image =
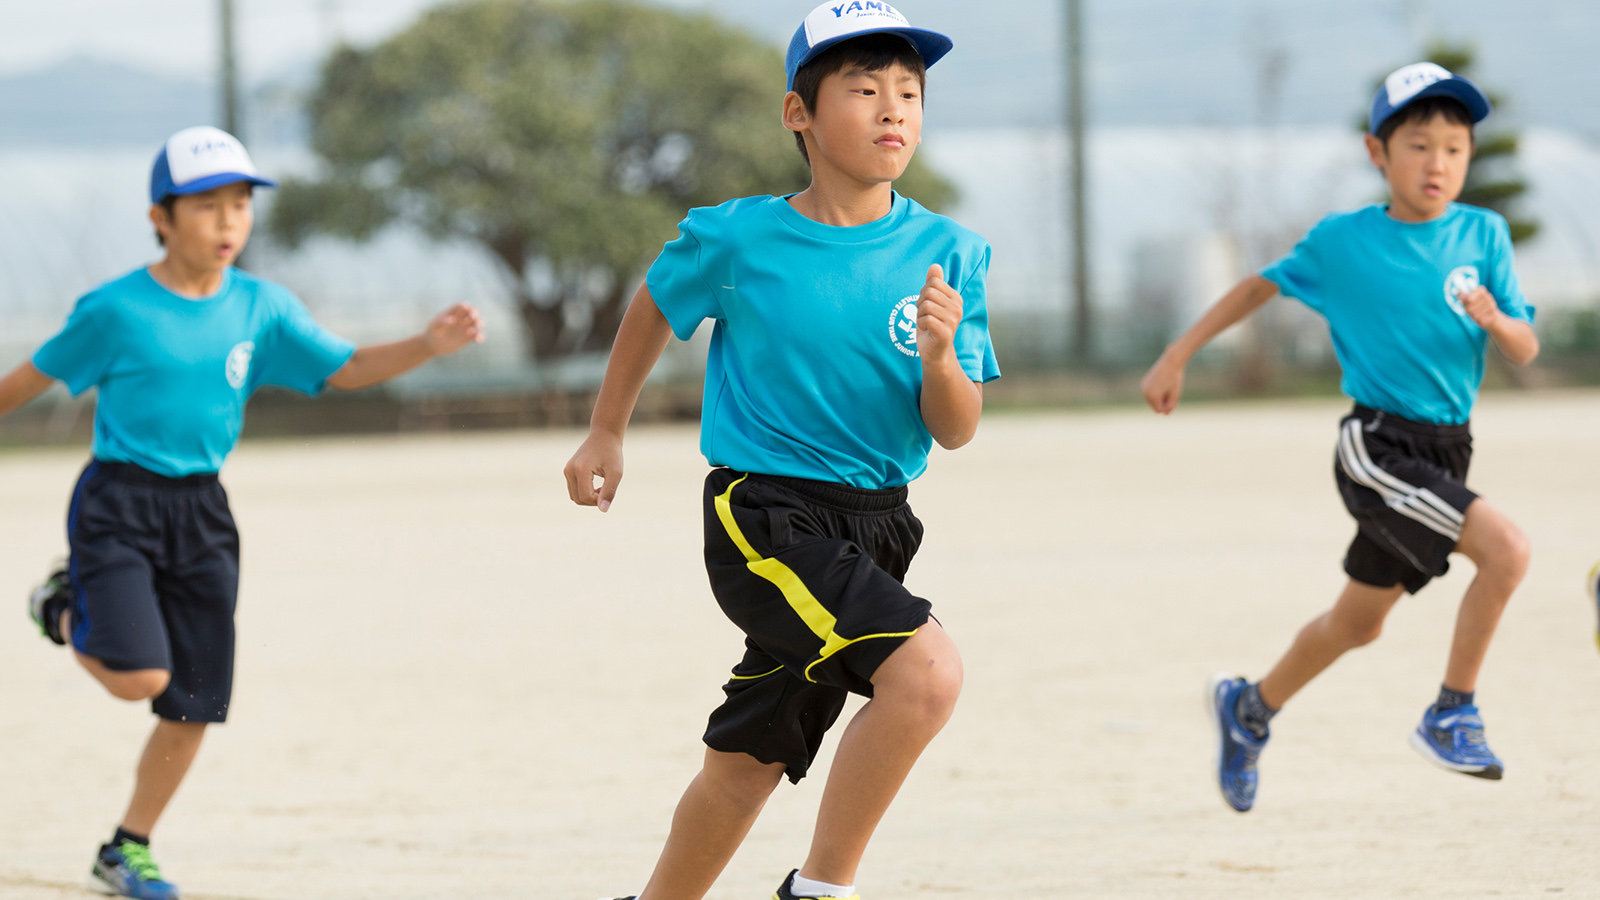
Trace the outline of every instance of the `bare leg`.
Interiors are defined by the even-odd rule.
[[[138,701],[152,699],[164,692],[170,680],[170,673],[162,669],[148,669],[121,671],[109,669],[98,659],[74,650],[74,655],[81,666],[116,698],[131,701]],[[71,636],[71,607],[62,611],[59,623],[59,634]]]
[[[149,700],[163,693],[170,681],[170,673],[163,669],[145,669],[122,671],[109,669],[99,659],[74,652],[78,662],[110,693],[119,699],[130,701]]]
[[[137,767],[134,791],[121,825],[126,831],[148,836],[185,776],[197,752],[204,734],[205,724],[159,720],[147,742]],[[170,682],[170,673],[165,669],[112,670],[100,660],[75,651],[75,656],[81,666],[115,697],[134,702],[152,699],[163,693]],[[70,612],[62,615],[62,634],[68,633]]]
[[[134,793],[122,822],[122,828],[135,834],[150,835],[160,816],[180,785],[197,753],[206,729],[206,724],[159,720],[147,743],[138,765]]]
[[[1457,551],[1471,559],[1477,567],[1477,574],[1465,593],[1459,611],[1444,680],[1445,687],[1461,692],[1472,692],[1500,618],[1511,595],[1525,575],[1530,559],[1529,542],[1523,532],[1502,513],[1480,498],[1468,507]]]
[[[1381,588],[1350,580],[1331,609],[1307,623],[1297,635],[1289,649],[1261,682],[1259,688],[1262,700],[1272,709],[1280,709],[1290,698],[1347,651],[1369,643],[1378,637],[1388,614],[1403,593],[1402,586]]]
[[[962,684],[962,663],[954,643],[936,621],[931,620],[900,646],[873,675],[874,697],[854,717],[841,738],[822,798],[811,850],[799,873],[808,878],[838,884],[851,884],[871,836],[916,760],[952,714]]]
[[[647,885],[639,895],[639,900],[695,900],[705,895],[739,846],[782,777],[783,763],[763,764],[747,754],[722,752],[707,748],[702,771],[690,782],[675,811],[669,836]]]

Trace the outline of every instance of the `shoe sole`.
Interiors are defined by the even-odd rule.
[[[1414,730],[1409,735],[1409,744],[1428,761],[1443,769],[1487,780],[1502,780],[1503,768],[1499,766],[1470,766],[1451,762],[1441,757],[1418,731]]]
[[[1210,776],[1226,805],[1235,811],[1241,813],[1249,812],[1249,808],[1241,809],[1235,806],[1222,788],[1221,775],[1225,730],[1227,726],[1221,719],[1217,711],[1217,691],[1221,685],[1237,680],[1241,676],[1224,672],[1216,672],[1209,677],[1203,701],[1206,715],[1212,726],[1214,734],[1214,753]]]
[[[1586,581],[1586,592],[1597,615],[1597,631],[1595,636],[1597,647],[1600,647],[1600,562],[1598,562],[1589,570]]]
[[[121,891],[100,877],[98,873],[92,870],[85,885],[87,890],[105,896],[124,896]]]
[[[97,870],[91,869],[85,885],[86,889],[96,894],[111,897],[128,897],[129,895],[113,885],[102,877]],[[175,900],[181,897],[181,892],[175,896]]]
[[[65,634],[59,639],[51,634],[45,620],[45,615],[49,599],[55,591],[49,590],[50,584],[48,581],[34,590],[28,597],[28,613],[30,619],[40,631],[40,634],[58,646],[64,646],[67,642]]]

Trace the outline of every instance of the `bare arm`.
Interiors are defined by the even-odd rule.
[[[1278,286],[1271,281],[1258,275],[1251,275],[1242,280],[1216,303],[1193,325],[1169,346],[1141,380],[1141,391],[1153,410],[1164,415],[1169,414],[1176,408],[1182,393],[1184,369],[1195,354],[1215,337],[1245,318],[1278,294]]]
[[[671,327],[650,296],[647,286],[642,284],[630,302],[613,345],[600,391],[592,414],[589,434],[564,468],[571,499],[581,506],[596,506],[603,512],[607,511],[615,495],[623,473],[622,441],[644,383],[673,335]],[[603,481],[597,493],[593,482],[597,476]]]
[[[942,266],[932,265],[918,300],[917,339],[923,374],[920,410],[925,424],[933,438],[945,449],[955,449],[968,443],[975,434],[983,403],[982,386],[971,380],[962,368],[954,348],[954,336],[963,316],[964,304],[960,295],[943,279]]]
[[[1515,365],[1525,365],[1533,361],[1541,350],[1534,328],[1527,322],[1505,315],[1486,288],[1480,287],[1460,296],[1464,308],[1474,321],[1488,333],[1501,353]]]
[[[55,379],[42,373],[29,360],[20,364],[0,380],[0,418],[20,408],[41,394],[53,384]]]
[[[479,343],[483,341],[482,323],[477,311],[469,305],[457,304],[435,318],[422,333],[401,341],[359,347],[345,364],[328,379],[329,386],[346,391],[358,390],[387,381],[436,357],[453,353],[472,343]]]
[[[952,360],[950,364],[923,364],[923,383],[920,407],[926,427],[941,447],[952,450],[965,445],[974,437],[983,406],[982,385],[971,380],[960,366]]]

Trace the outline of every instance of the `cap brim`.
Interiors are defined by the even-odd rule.
[[[1376,135],[1384,123],[1405,108],[1423,98],[1431,96],[1443,96],[1458,100],[1464,105],[1473,124],[1480,122],[1490,114],[1492,104],[1482,90],[1466,78],[1458,75],[1432,83],[1422,89],[1399,106],[1389,109],[1381,119],[1375,119],[1369,123],[1369,133]],[[1384,89],[1380,88],[1377,98],[1381,98]],[[1378,100],[1374,100],[1374,109],[1376,113]]]
[[[1461,76],[1454,77],[1436,82],[1424,88],[1408,101],[1406,105],[1428,96],[1447,96],[1458,100],[1465,105],[1474,124],[1481,121],[1489,115],[1491,108],[1490,102],[1485,94],[1474,84]]]
[[[264,187],[277,187],[277,182],[258,175],[243,173],[219,173],[197,179],[180,186],[175,186],[167,191],[166,196],[184,196],[203,192],[232,183],[245,182]]]
[[[810,48],[793,67],[796,71],[830,48],[840,43],[873,34],[885,33],[897,35],[907,40],[921,57],[925,67],[931,67],[953,48],[953,41],[943,34],[926,29],[911,27],[883,27],[859,31],[826,40]],[[793,72],[790,72],[790,86],[792,90]]]

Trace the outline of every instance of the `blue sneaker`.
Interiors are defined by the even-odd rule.
[[[179,892],[176,886],[162,879],[158,866],[153,860],[148,846],[128,839],[115,846],[103,845],[91,872],[89,888],[103,894],[133,898],[137,900],[179,900]]]
[[[1245,812],[1252,808],[1258,784],[1257,761],[1270,735],[1258,738],[1237,719],[1236,706],[1240,693],[1247,684],[1245,679],[1219,672],[1209,679],[1205,701],[1208,716],[1216,730],[1218,747],[1215,768],[1221,793],[1225,802],[1236,811]]]
[[[1428,760],[1443,768],[1490,780],[1502,779],[1503,765],[1486,743],[1483,723],[1476,706],[1470,704],[1440,712],[1430,706],[1418,726],[1410,735],[1410,744]]]
[[[1597,624],[1596,643],[1600,646],[1600,561],[1589,571],[1586,582],[1586,589],[1589,599],[1597,614]]]

